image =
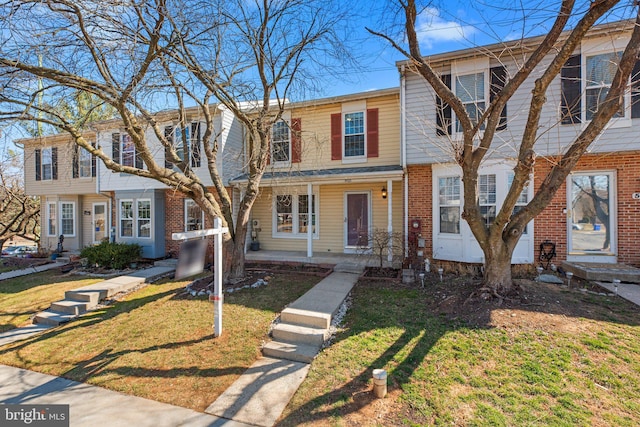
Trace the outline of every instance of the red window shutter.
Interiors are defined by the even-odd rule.
[[[301,161],[302,142],[301,141],[301,118],[293,118],[291,121],[291,141],[292,145],[291,150],[291,163],[300,163]]]
[[[331,160],[342,160],[342,113],[331,114]]]
[[[367,157],[379,157],[379,143],[378,108],[374,109],[368,109],[367,112]]]

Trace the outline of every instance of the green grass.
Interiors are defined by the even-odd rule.
[[[0,333],[30,323],[30,316],[48,308],[52,302],[63,299],[65,291],[92,284],[101,280],[77,276],[64,276],[53,270],[0,281]]]
[[[345,328],[337,335],[335,344],[322,352],[314,362],[308,377],[285,410],[279,425],[438,425],[504,426],[523,425],[543,426],[640,425],[640,318],[636,309],[618,298],[620,317],[610,310],[606,319],[599,315],[592,318],[558,318],[556,313],[535,313],[563,326],[519,327],[470,326],[462,322],[431,314],[427,308],[429,295],[421,290],[385,285],[358,284],[353,293],[353,304],[345,320]],[[386,368],[389,374],[389,394],[383,400],[373,399],[371,373],[374,368]],[[608,304],[604,296],[594,301],[601,306]]]
[[[223,314],[223,335],[217,338],[212,335],[213,317],[212,304],[204,297],[196,299],[180,295],[187,281],[165,281],[148,286],[130,295],[123,301],[103,310],[91,312],[79,320],[49,331],[38,337],[0,348],[0,363],[60,376],[151,399],[165,402],[202,411],[260,356],[261,342],[268,339],[269,325],[283,307],[296,299],[320,280],[315,277],[292,275],[276,275],[266,287],[244,290],[225,295]]]

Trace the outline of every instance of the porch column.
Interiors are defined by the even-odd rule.
[[[308,208],[307,231],[307,257],[312,259],[313,253],[313,205],[312,184],[308,182],[307,186],[308,202]]]
[[[393,229],[393,202],[393,181],[389,179],[387,181],[387,198],[388,218],[388,222],[387,229],[390,241],[388,247],[388,261],[391,263],[393,260],[393,241],[392,237]]]

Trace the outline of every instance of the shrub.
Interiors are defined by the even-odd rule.
[[[102,241],[99,245],[87,247],[81,251],[81,257],[88,259],[89,265],[98,265],[106,268],[119,269],[126,268],[129,264],[138,260],[141,255],[142,249],[141,245],[135,244],[113,243],[108,241]]]

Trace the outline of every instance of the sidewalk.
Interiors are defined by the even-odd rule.
[[[209,426],[246,427],[248,425],[188,409],[124,394],[94,386],[61,378],[12,367],[0,365],[0,404],[61,404],[70,405],[70,427],[92,427],[106,425],[113,427],[140,427]]]
[[[0,281],[3,280],[14,278],[49,270],[54,268],[58,268],[66,264],[66,262],[55,262],[33,267],[26,267],[21,269],[0,273]]]

